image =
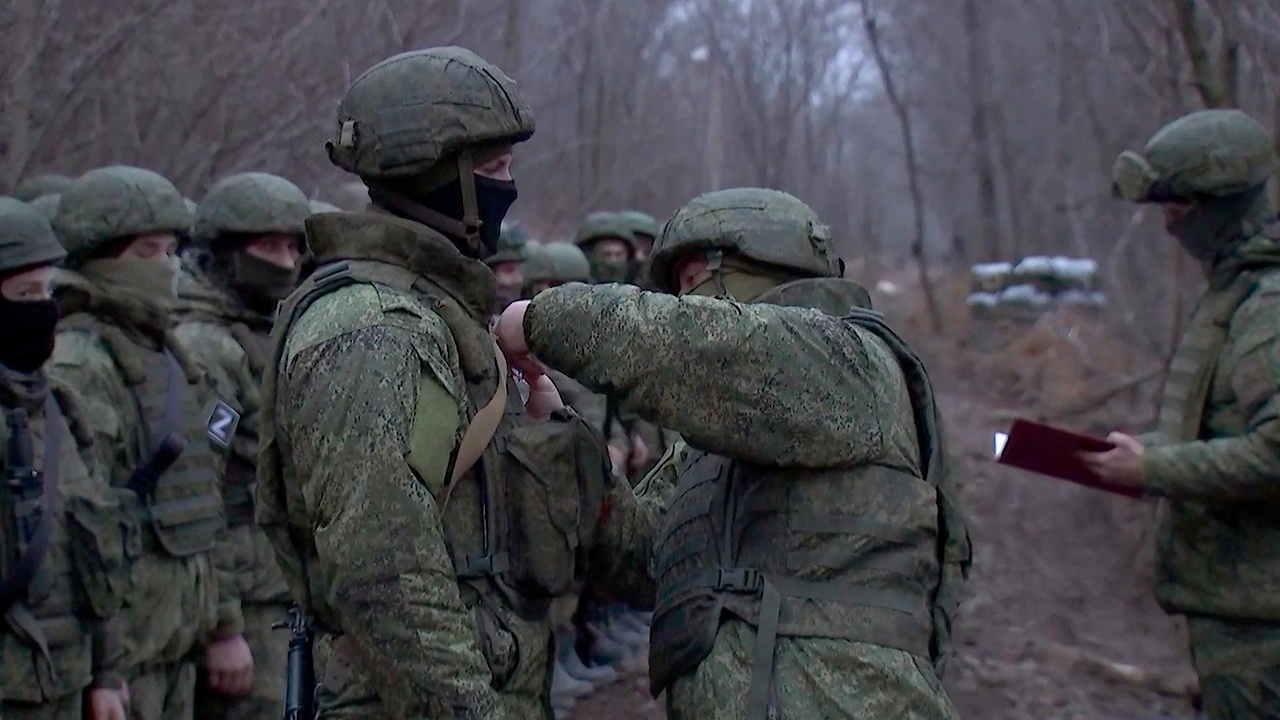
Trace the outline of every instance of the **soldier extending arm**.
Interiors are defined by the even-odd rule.
[[[1241,435],[1147,449],[1143,454],[1144,486],[1158,494],[1184,498],[1233,499],[1273,495],[1280,491],[1280,392],[1280,325],[1275,321],[1280,314],[1280,289],[1262,289],[1244,303],[1231,321],[1232,332],[1222,361],[1224,366],[1234,368],[1231,384],[1239,406],[1247,415],[1247,432]]]
[[[456,432],[457,404],[441,383],[423,372],[425,357],[417,336],[403,329],[377,325],[350,331],[301,352],[293,361],[286,387],[279,393],[300,476],[308,480],[302,491],[314,522],[318,567],[333,595],[329,599],[344,617],[343,630],[365,666],[385,670],[371,675],[380,697],[402,717],[501,718],[501,710],[485,662],[476,645],[474,616],[461,599],[431,487],[440,487]],[[418,414],[439,425],[442,454],[436,467],[441,477],[419,477],[409,465],[410,431]],[[418,393],[405,393],[407,387],[418,387]]]
[[[828,467],[854,464],[879,454],[885,443],[885,423],[894,418],[894,408],[884,389],[896,386],[898,370],[882,353],[871,351],[869,337],[835,317],[816,310],[760,304],[744,304],[716,298],[664,295],[621,286],[589,286],[573,284],[543,291],[527,306],[522,329],[533,354],[591,387],[616,393],[624,406],[658,425],[681,433],[692,446],[746,460],[780,466]],[[846,412],[851,403],[865,409],[855,415]],[[820,412],[825,408],[840,409],[838,415]]]

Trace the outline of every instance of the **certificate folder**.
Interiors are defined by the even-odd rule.
[[[1098,477],[1076,456],[1078,452],[1099,452],[1112,449],[1112,444],[1103,439],[1076,433],[1040,423],[1019,419],[1014,421],[1007,435],[996,434],[995,460],[1000,464],[1133,498],[1142,498],[1142,489],[1113,484]]]

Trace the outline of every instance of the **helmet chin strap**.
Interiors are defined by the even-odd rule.
[[[457,159],[458,179],[462,197],[464,216],[461,220],[447,216],[416,201],[401,193],[389,189],[381,183],[367,183],[371,202],[387,210],[424,224],[453,238],[459,239],[469,254],[476,256],[482,251],[479,232],[481,227],[474,174],[474,158],[471,150],[460,153]]]

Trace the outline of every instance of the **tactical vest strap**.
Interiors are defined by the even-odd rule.
[[[887,523],[869,517],[850,515],[816,514],[805,515],[794,514],[789,517],[789,526],[794,532],[868,536],[894,543],[909,544],[920,542],[925,534],[917,530]]]
[[[57,502],[57,488],[64,420],[54,397],[51,392],[45,400],[43,417],[45,450],[40,472],[41,491],[38,523],[25,552],[16,562],[9,577],[4,578],[4,583],[0,590],[0,612],[8,612],[25,597],[48,549],[52,530],[52,518]]]

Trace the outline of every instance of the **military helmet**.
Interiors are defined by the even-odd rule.
[[[170,181],[153,171],[131,166],[111,166],[93,170],[76,179],[62,195],[53,226],[71,258],[96,251],[113,240],[152,233],[171,232],[179,234],[190,231],[192,219],[181,194]]]
[[[363,178],[382,179],[420,175],[469,148],[505,140],[521,143],[534,133],[533,115],[514,82],[496,66],[461,47],[440,47],[398,54],[375,65],[355,80],[338,106],[337,137],[326,144],[332,163]]]
[[[1118,156],[1113,167],[1113,191],[1116,196],[1135,202],[1191,201],[1200,196],[1218,197],[1237,194],[1264,184],[1276,170],[1277,160],[1272,140],[1264,126],[1242,111],[1217,109],[1194,112],[1170,123],[1153,135],[1141,152],[1124,151]]]
[[[739,188],[710,192],[697,197],[680,209],[666,225],[651,254],[651,275],[655,288],[674,294],[677,290],[673,273],[677,260],[689,254],[718,250],[758,263],[779,268],[805,277],[835,277],[840,275],[838,258],[831,253],[829,230],[809,207],[793,196],[776,190],[756,188]]]
[[[528,259],[528,245],[530,238],[529,234],[521,225],[513,223],[503,223],[497,245],[497,251],[484,260],[491,267],[501,263],[523,261]]]
[[[628,210],[617,213],[620,219],[629,224],[634,235],[641,235],[656,239],[662,233],[662,225],[652,216],[637,210]]]
[[[296,185],[279,176],[257,172],[249,172],[229,176],[216,183],[199,203],[193,230],[193,240],[204,246],[212,246],[223,234],[252,235],[279,233],[301,236],[305,233],[305,220],[312,213],[309,199]]]
[[[327,213],[334,212],[342,212],[341,208],[335,205],[321,201],[315,200],[309,201],[310,211],[311,214]]]
[[[574,244],[580,248],[585,249],[597,241],[605,239],[619,239],[625,241],[634,254],[636,246],[636,239],[632,223],[619,213],[603,211],[598,211],[588,214],[579,227],[574,239]]]
[[[7,197],[0,197],[0,276],[16,270],[59,262],[67,255],[49,223],[40,212],[26,203]]]
[[[559,282],[589,282],[591,278],[591,270],[589,260],[583,251],[575,245],[561,242],[544,244],[541,253],[551,261],[551,276],[548,280]]]
[[[61,195],[56,193],[41,196],[32,200],[28,201],[28,205],[37,210],[51,224],[56,216],[58,205]]]
[[[26,179],[19,183],[14,192],[14,196],[19,200],[29,202],[45,195],[62,193],[74,181],[71,177],[55,174],[41,174]]]

